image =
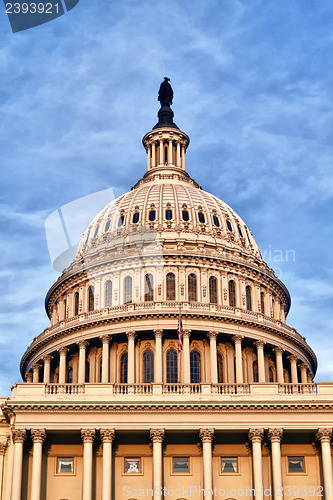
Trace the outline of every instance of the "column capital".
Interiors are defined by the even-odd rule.
[[[280,347],[276,347],[274,348],[273,349],[273,353],[274,351],[277,356],[279,355],[282,355],[284,351],[285,350]]]
[[[263,349],[265,344],[266,343],[262,340],[256,340],[258,341],[254,342],[254,345],[259,349]]]
[[[298,365],[300,369],[301,372],[307,372],[308,368],[308,367],[306,363],[302,363]]]
[[[208,336],[209,340],[216,340],[218,336],[219,331],[214,331],[212,330],[207,333],[207,338]]]
[[[76,360],[79,358],[79,354],[77,353],[75,353],[71,355],[71,359]]]
[[[26,430],[24,429],[13,429],[12,432],[12,437],[14,444],[18,443],[22,443],[23,444],[26,438]]]
[[[7,441],[5,442],[0,442],[0,456],[4,456],[8,445]]]
[[[311,378],[312,381],[314,376],[313,372],[309,371],[308,373],[308,377]]]
[[[80,350],[81,349],[86,349],[87,345],[88,347],[88,342],[83,340],[79,341],[78,340],[77,344]]]
[[[61,347],[57,350],[60,356],[64,356],[68,353],[66,352],[69,352],[69,348],[65,347]]]
[[[163,329],[156,329],[152,332],[154,332],[155,339],[158,338],[162,338],[163,334]]]
[[[34,444],[35,443],[43,443],[46,437],[46,433],[45,429],[31,429],[31,436]]]
[[[26,377],[26,381],[29,383],[31,383],[33,379],[33,374],[31,372],[27,372],[25,376]]]
[[[81,429],[81,437],[84,444],[87,443],[93,443],[95,436],[95,429]]]
[[[100,433],[102,440],[103,443],[112,443],[115,437],[115,429],[102,429],[101,428]]]
[[[289,355],[288,358],[289,359],[291,364],[294,363],[296,364],[298,359],[297,356],[296,356],[292,354],[293,355]]]
[[[332,429],[330,428],[319,428],[316,434],[316,439],[320,441],[321,443],[326,442],[330,442],[332,435]]]
[[[214,429],[212,428],[201,428],[199,431],[199,436],[202,441],[202,443],[208,442],[211,443],[214,437]]]
[[[135,331],[131,330],[132,331],[127,331],[125,332],[127,336],[128,340],[135,340],[135,339],[137,335]]]
[[[150,429],[150,437],[153,443],[162,443],[165,436],[165,429]]]
[[[35,371],[39,371],[39,369],[43,366],[38,363],[34,363],[32,366],[32,370]]]
[[[249,434],[248,432],[249,438],[252,442],[252,443],[257,442],[261,442],[263,438],[264,433],[264,429],[262,428],[251,428],[253,429],[249,429]]]
[[[242,340],[245,337],[241,335],[236,335],[232,337],[231,340],[233,340],[235,344],[241,344]]]
[[[110,335],[106,334],[100,337],[101,340],[103,345],[105,344],[109,345],[109,343],[112,337]]]
[[[183,338],[190,338],[191,331],[190,329],[187,329],[183,330]]]
[[[281,441],[283,434],[283,429],[281,428],[272,428],[268,429],[268,437],[271,442],[281,442]]]
[[[54,356],[49,355],[45,355],[42,359],[44,363],[45,364],[50,363],[52,361],[53,357]]]

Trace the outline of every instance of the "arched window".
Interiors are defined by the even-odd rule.
[[[228,230],[232,232],[233,230],[231,224],[229,220],[226,220],[227,228]]]
[[[98,225],[95,230],[94,234],[94,238],[96,238],[99,230],[99,225]]]
[[[178,361],[177,352],[173,349],[171,349],[167,351],[166,362],[167,380],[167,384],[173,384],[178,382]]]
[[[211,276],[209,279],[209,297],[210,303],[212,303],[217,304],[218,300],[217,299],[217,280],[215,276]]]
[[[131,303],[132,301],[132,279],[130,276],[126,276],[124,280],[124,303]]]
[[[122,354],[120,362],[120,383],[127,383],[128,365],[128,354],[127,352],[123,354]]]
[[[201,212],[199,212],[198,215],[198,219],[200,223],[205,223],[205,217],[203,213]]]
[[[166,299],[171,301],[175,300],[175,275],[172,273],[168,273],[166,276]]]
[[[79,314],[79,294],[77,291],[74,296],[74,314],[75,316]]]
[[[232,280],[230,280],[228,285],[229,291],[229,306],[234,307],[236,307],[236,291],[235,282]]]
[[[192,273],[193,274],[189,274],[188,279],[188,300],[191,301],[197,301],[197,280],[196,275]]]
[[[194,350],[190,352],[190,369],[191,383],[197,384],[200,383],[200,354],[198,351]]]
[[[253,376],[254,382],[258,382],[258,365],[257,361],[254,361],[253,364]]]
[[[112,307],[112,283],[109,279],[105,284],[105,307]]]
[[[149,213],[149,221],[155,221],[156,217],[156,213],[155,210],[151,210]]]
[[[109,230],[111,222],[111,220],[108,220],[106,223],[104,230],[104,232],[107,232]]]
[[[125,219],[124,215],[121,215],[118,220],[118,227],[122,227],[124,223],[124,217]]]
[[[133,219],[132,220],[134,224],[138,223],[139,221],[140,214],[139,212],[135,212],[133,215]]]
[[[88,311],[94,311],[94,287],[92,286],[89,287],[88,296]]]
[[[265,314],[265,296],[264,292],[261,292],[260,295],[261,312],[263,314]]]
[[[238,227],[239,236],[242,238],[243,238],[243,235],[240,227],[238,224],[237,228]]]
[[[167,209],[165,213],[165,216],[166,220],[170,220],[168,221],[172,220],[172,210],[168,209]]]
[[[149,273],[145,275],[145,301],[153,301],[154,299],[153,287],[154,283],[153,282],[153,278],[152,274]]]
[[[217,369],[218,379],[218,383],[223,383],[223,359],[221,354],[217,354]]]
[[[168,148],[166,145],[164,149],[165,157],[165,164],[169,163],[168,162]]]
[[[144,352],[143,357],[143,382],[146,383],[153,383],[154,381],[154,355],[152,351],[148,350]]]
[[[250,285],[246,286],[246,309],[250,311],[252,310],[252,293]]]
[[[269,367],[269,382],[274,382],[274,372],[272,367]]]
[[[220,223],[218,217],[215,215],[214,214],[213,219],[214,224],[216,227],[220,227]]]
[[[187,210],[183,210],[182,213],[182,218],[185,222],[189,221],[189,212]]]

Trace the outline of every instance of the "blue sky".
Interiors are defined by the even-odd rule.
[[[111,187],[119,194],[128,190],[146,170],[146,156],[141,144],[142,137],[156,123],[158,87],[164,76],[170,77],[175,94],[174,103],[175,121],[192,139],[187,155],[187,170],[203,187],[224,200],[246,221],[269,264],[276,269],[292,295],[292,307],[287,322],[305,336],[320,360],[317,381],[333,381],[332,259],[333,151],[333,3],[308,0],[169,0],[80,1],[79,5],[64,16],[37,28],[13,34],[1,3],[0,8],[0,144],[1,157],[0,228],[0,395],[7,395],[13,383],[20,380],[19,361],[26,347],[49,324],[44,309],[44,295],[58,276],[50,264],[45,236],[45,219],[55,209],[80,197]],[[283,262],[274,262],[274,257],[282,255]]]

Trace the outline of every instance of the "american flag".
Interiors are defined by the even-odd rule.
[[[182,350],[183,342],[183,328],[181,316],[181,313],[179,313],[178,326],[177,330],[178,336],[178,350],[179,354]]]

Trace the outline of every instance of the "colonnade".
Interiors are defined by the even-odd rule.
[[[253,348],[246,347],[247,365],[244,360],[244,335],[234,335],[230,339],[233,343],[225,342],[225,361],[228,366],[227,378],[224,382],[241,384],[246,382],[251,383],[256,382],[263,383],[271,381],[267,374],[267,358],[265,358],[265,342],[261,340],[253,341]],[[311,383],[313,375],[306,363],[300,362],[296,355],[291,354],[284,359],[289,362],[288,373],[288,380],[293,384],[300,383],[304,384]],[[84,384],[86,380],[86,368],[88,341],[81,340],[77,344],[79,352],[72,355],[72,383]],[[209,342],[209,367],[208,379],[203,382],[215,384],[219,383],[218,366],[218,338],[219,332],[211,330],[206,334]],[[98,378],[100,383],[116,383],[110,375],[111,361],[110,348],[112,337],[106,334],[99,337],[102,345],[101,354],[101,372]],[[164,363],[163,344],[163,330],[157,329],[153,331],[155,340],[154,351],[154,383],[163,385],[163,367]],[[127,347],[126,351],[128,356],[127,371],[127,384],[140,383],[136,378],[136,343],[137,333],[133,331],[126,331]],[[190,355],[191,349],[191,330],[185,329],[183,333],[182,366],[181,372],[182,376],[181,383],[186,384],[191,383]],[[47,355],[42,358],[44,365],[43,380],[40,380],[40,371],[43,366],[39,361],[32,366],[32,372],[27,373],[26,380],[35,383],[42,382],[47,384],[51,382],[51,364],[53,356]],[[281,384],[286,383],[283,358],[284,350],[280,347],[275,347],[270,352],[276,359],[271,362],[274,369],[274,382]],[[59,376],[58,383],[63,384],[67,383],[68,354],[70,351],[68,347],[60,347],[57,351],[59,355]],[[254,377],[254,361],[257,365],[256,381]],[[89,379],[90,382],[95,382],[95,379]]]
[[[270,428],[266,434],[271,447],[272,486],[273,500],[281,500],[281,492],[283,492],[283,481],[281,463],[281,442],[283,435],[283,428]],[[41,500],[42,463],[43,443],[46,436],[45,429],[32,429],[31,434],[33,445],[31,483],[29,487],[31,500]],[[96,435],[95,429],[81,429],[81,435],[83,446],[83,471],[82,500],[93,500],[93,446]],[[252,464],[253,486],[256,500],[263,500],[262,442],[264,437],[264,428],[250,428],[247,433],[252,446]],[[202,446],[202,484],[206,494],[205,498],[212,498],[214,489],[212,466],[212,446],[215,432],[214,428],[203,428],[198,430]],[[100,435],[103,447],[103,457],[102,500],[112,500],[112,462],[113,458],[112,447],[116,431],[112,428],[100,429]],[[316,437],[321,446],[321,454],[325,500],[333,500],[332,488],[333,484],[331,451],[330,446],[332,435],[332,429],[320,428],[317,432]],[[12,478],[11,500],[21,500],[22,488],[23,446],[26,435],[26,429],[16,429],[11,432],[14,445],[14,454]],[[165,437],[165,428],[152,428],[150,432],[153,457],[153,480],[154,500],[159,498],[159,488],[163,487],[163,441]],[[3,460],[0,464],[0,478],[3,473]]]

